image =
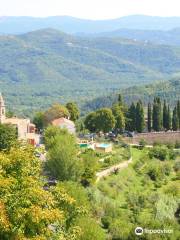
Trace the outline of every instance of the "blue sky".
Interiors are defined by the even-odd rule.
[[[42,17],[60,15],[68,15],[81,18],[92,19],[106,19],[115,18],[128,15],[135,14],[140,14],[156,16],[180,16],[180,0],[0,0],[0,16],[35,16]]]

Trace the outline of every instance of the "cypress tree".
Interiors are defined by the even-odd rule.
[[[144,112],[143,106],[141,101],[138,101],[136,107],[136,128],[137,132],[142,133],[144,129],[145,125]]]
[[[153,104],[153,129],[156,131],[160,131],[162,128],[162,115],[161,102],[160,98],[155,98]]]
[[[126,115],[126,129],[130,131],[135,131],[136,129],[136,107],[134,103],[134,101],[129,108]]]
[[[148,103],[148,131],[151,132],[152,128],[152,110],[151,103]]]
[[[167,122],[169,121],[168,116],[168,108],[166,102],[166,100],[164,100],[163,109],[163,128],[167,130],[168,128],[169,123]]]
[[[121,107],[123,104],[123,98],[121,94],[119,94],[118,97],[118,103]]]
[[[172,123],[172,127],[173,131],[177,131],[178,129],[179,122],[178,118],[177,107],[175,107],[173,111]]]
[[[168,104],[168,117],[167,126],[167,130],[170,130],[171,128],[172,123],[171,114],[170,106]]]
[[[178,129],[180,129],[180,100],[178,100],[177,105],[177,109],[178,123]]]

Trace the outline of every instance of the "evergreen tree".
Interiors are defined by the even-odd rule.
[[[143,106],[141,101],[138,101],[136,107],[136,128],[137,132],[141,133],[142,132],[143,132],[145,125],[144,111]]]
[[[129,108],[126,115],[126,129],[130,131],[135,131],[136,129],[136,107],[134,103],[134,101]]]
[[[121,107],[123,104],[123,98],[121,94],[119,94],[118,97],[118,103]]]
[[[152,110],[151,103],[148,103],[148,131],[151,132],[152,128]]]
[[[167,124],[167,130],[170,130],[171,128],[171,111],[169,105],[168,106],[168,115],[167,119],[168,117]]]
[[[178,123],[178,127],[180,130],[180,100],[178,100],[177,105],[177,109]]]
[[[173,131],[177,131],[178,129],[179,122],[178,118],[177,107],[175,107],[173,111],[172,123],[172,127]]]
[[[160,131],[162,128],[162,115],[161,102],[160,98],[156,98],[154,99],[153,108],[153,115],[152,113],[153,117],[152,117],[153,119],[153,129],[156,131]]]
[[[168,128],[169,123],[168,122],[169,118],[168,120],[168,108],[166,102],[166,100],[164,100],[163,109],[163,128],[167,130]]]

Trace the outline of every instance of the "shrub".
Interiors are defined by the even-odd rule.
[[[167,147],[164,147],[156,146],[152,148],[149,152],[149,156],[152,160],[152,158],[156,158],[162,161],[166,160],[168,157],[168,151]]]

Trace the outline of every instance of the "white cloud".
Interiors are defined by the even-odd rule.
[[[97,19],[115,18],[117,17],[134,14],[140,14],[158,16],[180,16],[179,10],[180,6],[179,0],[0,0],[0,16],[41,16],[68,15],[82,18]]]

